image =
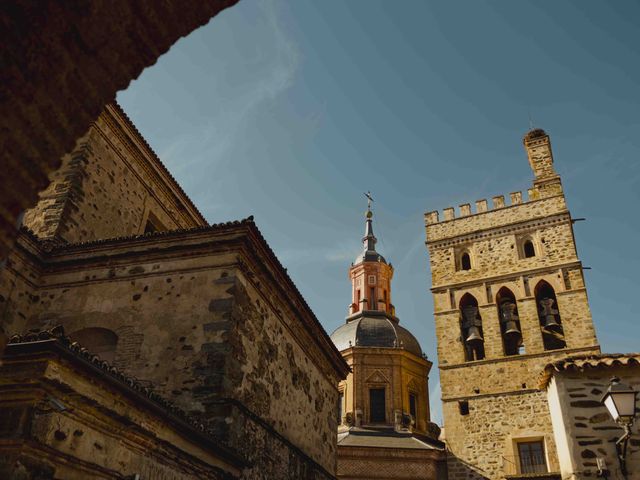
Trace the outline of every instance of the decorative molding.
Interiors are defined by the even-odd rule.
[[[536,229],[571,222],[570,212],[566,211],[552,216],[531,220],[516,222],[507,226],[492,227],[462,235],[449,237],[432,241],[427,240],[425,243],[431,249],[438,249],[462,244],[483,239],[493,238],[510,234],[515,234],[524,233]]]

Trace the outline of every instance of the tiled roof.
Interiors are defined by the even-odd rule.
[[[443,450],[443,446],[442,442],[424,437],[415,435],[410,433],[396,432],[393,428],[385,427],[376,428],[372,427],[367,428],[363,427],[353,427],[347,431],[338,434],[338,445],[342,447],[367,447],[378,448],[401,449],[436,450]]]
[[[582,372],[589,369],[612,367],[630,365],[640,365],[640,353],[615,353],[611,354],[589,355],[580,355],[572,356],[547,364],[543,371],[540,382],[540,388],[546,388],[552,377],[556,372],[569,371],[575,371]]]

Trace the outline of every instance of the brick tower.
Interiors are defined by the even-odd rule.
[[[437,211],[425,214],[427,244],[430,260],[445,432],[449,450],[449,479],[488,478],[524,478],[531,474],[551,473],[537,478],[557,478],[558,464],[545,392],[538,388],[538,376],[547,363],[577,353],[599,353],[587,298],[581,263],[577,255],[570,213],[566,206],[559,175],[555,172],[549,136],[542,130],[536,128],[525,135],[524,144],[534,176],[533,185],[524,201],[520,192],[510,193],[511,204],[506,205],[503,196],[494,196],[491,209],[486,199],[477,201],[474,213],[469,204],[460,205],[459,216],[450,208],[445,209],[442,221]]]

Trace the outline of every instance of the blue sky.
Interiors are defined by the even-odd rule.
[[[579,255],[589,269],[585,274],[596,329],[604,351],[639,351],[640,315],[633,300],[640,290],[640,215],[640,3],[636,1],[420,1],[330,0],[316,1],[244,0],[179,42],[117,97],[120,104],[211,223],[252,216],[329,333],[343,323],[351,297],[347,269],[361,248],[366,202],[362,193],[370,189],[375,199],[375,226],[379,249],[394,265],[393,300],[402,323],[415,334],[432,361],[436,360],[428,259],[424,241],[423,212],[529,188],[532,176],[521,141],[530,121],[550,133],[556,162],[573,216],[588,219],[575,225]],[[441,421],[437,368],[435,364],[430,380],[434,421]]]

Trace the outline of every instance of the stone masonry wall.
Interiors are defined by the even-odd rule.
[[[185,234],[184,238],[168,241],[162,235],[115,248],[98,244],[92,252],[76,246],[70,251],[60,250],[47,260],[48,270],[39,280],[33,294],[38,297],[37,307],[29,309],[13,304],[9,309],[24,312],[28,326],[41,328],[62,324],[72,337],[74,331],[90,327],[107,327],[118,336],[115,364],[140,380],[154,385],[158,391],[187,411],[201,416],[214,424],[223,438],[255,461],[255,469],[246,473],[246,479],[291,478],[327,478],[335,472],[337,374],[295,312],[288,307],[285,299],[274,294],[275,289],[257,266],[250,267],[229,244],[238,234],[204,241]],[[188,251],[183,250],[189,241],[199,244]]]
[[[640,392],[640,366],[628,366],[590,369],[586,371],[568,371],[556,372],[549,386],[549,402],[553,417],[553,425],[557,437],[567,439],[566,445],[558,445],[562,478],[573,480],[596,478],[597,468],[596,458],[599,457],[605,461],[610,473],[610,478],[622,478],[614,442],[622,435],[623,431],[613,420],[601,400],[609,384],[611,377],[618,376],[622,382]],[[632,428],[632,432],[627,451],[628,480],[640,480],[640,430],[637,423]]]
[[[434,293],[434,297],[441,300],[436,301],[435,323],[440,365],[459,364],[464,362],[464,347],[461,336],[459,303],[464,293],[471,293],[478,300],[484,338],[485,358],[489,360],[504,357],[504,351],[496,295],[501,288],[506,287],[513,293],[516,299],[525,352],[529,354],[539,354],[544,352],[543,340],[535,297],[527,289],[526,283],[536,285],[538,281],[543,280],[556,287],[557,303],[568,349],[592,348],[598,344],[588,308],[586,290],[582,287],[572,290],[562,291],[562,280],[557,278],[559,274],[553,275],[538,275],[527,276],[527,283],[521,275],[514,279],[493,283],[487,282],[479,286],[460,289],[449,289],[441,293]],[[580,269],[576,272],[581,275]]]
[[[3,382],[0,391],[0,477],[4,479],[37,480],[53,479],[78,480],[96,480],[115,479],[136,473],[149,480],[237,480],[240,468],[225,462],[219,453],[187,434],[183,434],[168,421],[165,414],[149,409],[148,405],[116,388],[94,371],[88,374],[79,359],[71,362],[61,359],[43,346],[39,356],[25,355],[5,359],[0,369]],[[60,411],[51,408],[46,399],[53,397],[67,409]]]
[[[21,332],[25,331],[27,322],[38,309],[40,304],[45,301],[36,292],[42,270],[32,261],[31,255],[37,255],[37,249],[31,237],[23,236],[21,242],[25,247],[19,251],[13,249],[0,267],[0,330],[9,333]]]
[[[93,124],[85,136],[79,139],[73,152],[63,158],[62,167],[53,174],[51,184],[40,195],[40,200],[36,206],[25,213],[24,224],[42,239],[55,237],[69,243],[142,234],[150,214],[156,223],[168,230],[207,225],[204,220],[135,129],[126,116],[117,106],[108,106]]]
[[[528,151],[535,177],[528,200],[523,201],[521,192],[512,192],[510,205],[505,205],[504,196],[493,197],[493,208],[489,209],[487,200],[477,200],[474,214],[469,204],[462,204],[457,217],[453,208],[445,209],[442,222],[437,211],[425,214],[427,244],[430,260],[446,441],[452,455],[448,470],[450,479],[484,478],[495,479],[517,473],[515,441],[544,439],[548,468],[558,470],[558,465],[550,418],[545,395],[538,387],[538,374],[548,362],[577,353],[600,353],[593,326],[581,265],[576,251],[571,216],[567,208],[559,177],[555,174],[548,136],[540,130],[529,133],[525,140],[525,149],[539,149]],[[536,298],[536,287],[542,281],[548,283],[555,293],[566,348],[545,351]],[[467,293],[476,299],[481,320],[485,356],[482,360],[466,361],[461,328],[461,300]],[[505,287],[515,297],[523,344],[519,354],[507,357],[501,331],[498,294]],[[532,242],[536,255],[526,257],[525,242]],[[469,255],[471,269],[462,269],[462,255]]]
[[[148,66],[153,64],[176,41],[202,25],[222,10],[234,4],[236,0],[180,1],[172,0],[158,1],[97,0],[89,2],[75,2],[11,0],[0,4],[0,22],[4,27],[1,32],[3,94],[0,98],[3,114],[0,120],[0,129],[3,133],[0,179],[0,259],[4,259],[15,237],[17,220],[20,213],[36,204],[38,195],[49,183],[48,174],[59,167],[62,156],[73,149],[76,139],[80,137],[106,104],[115,100],[116,92],[123,89]]]
[[[461,415],[457,401],[444,401],[443,406],[447,444],[449,448],[448,471],[450,480],[486,479],[497,480],[508,474],[518,474],[515,441],[522,438],[543,440],[548,457],[548,466],[551,471],[558,471],[558,465],[555,456],[555,445],[545,393],[540,391],[528,392],[517,392],[498,395],[483,396],[469,400],[469,415]]]

